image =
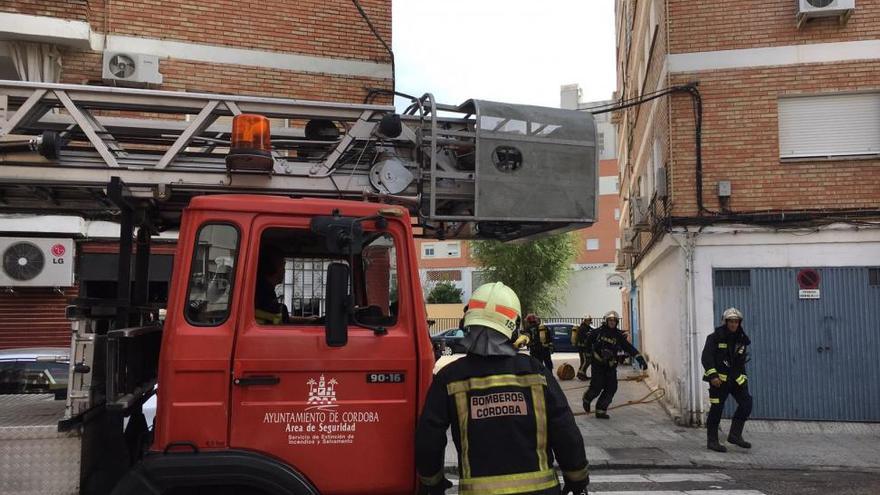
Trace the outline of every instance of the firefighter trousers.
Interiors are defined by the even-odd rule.
[[[707,428],[710,432],[717,431],[723,412],[725,402],[730,394],[733,396],[737,403],[737,407],[734,413],[733,422],[744,423],[749,417],[752,410],[752,398],[749,392],[747,383],[740,384],[724,382],[720,387],[716,388],[710,386],[709,392],[710,398],[710,408],[707,419]]]
[[[590,354],[587,349],[579,348],[579,357],[580,363],[578,369],[579,374],[587,375],[587,369],[590,363]]]
[[[589,387],[583,397],[583,403],[588,404],[598,397],[595,410],[599,413],[605,413],[610,405],[618,388],[617,371],[616,367],[603,366],[594,362],[592,365],[592,376]]]

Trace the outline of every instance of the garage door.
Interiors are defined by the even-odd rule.
[[[744,328],[752,339],[751,358],[749,365],[750,388],[754,398],[753,418],[846,421],[880,421],[880,364],[880,269],[871,267],[836,267],[832,268],[793,268],[715,269],[714,274],[714,310],[717,322],[725,308],[735,306],[745,312]]]

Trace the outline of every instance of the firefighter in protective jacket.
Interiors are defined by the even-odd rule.
[[[543,364],[547,368],[551,370],[554,369],[551,356],[553,351],[552,332],[545,326],[537,315],[533,314],[529,314],[526,318],[524,332],[528,337],[529,341],[528,348],[531,356]]]
[[[561,494],[554,465],[554,459],[562,472],[565,483],[561,493],[585,494],[588,482],[587,462],[583,440],[562,390],[548,369],[531,357],[518,353],[514,347],[520,320],[520,303],[515,293],[501,282],[480,286],[472,295],[465,318],[468,333],[462,343],[467,348],[467,355],[441,369],[434,378],[416,431],[416,461],[422,494],[442,494],[451,484],[444,477],[444,453],[447,440],[446,431],[451,425],[453,440],[459,454],[460,494],[533,494],[540,495]]]
[[[728,437],[728,442],[744,448],[750,448],[751,444],[743,439],[742,434],[745,423],[752,411],[752,398],[748,390],[746,370],[750,340],[742,328],[743,315],[737,308],[728,308],[723,314],[724,323],[708,336],[703,350],[701,360],[705,371],[703,380],[709,382],[710,408],[707,420],[707,448],[719,452],[727,452],[726,447],[720,444],[718,437],[718,429],[727,396],[732,394],[737,404]]]
[[[610,311],[605,315],[603,324],[589,335],[586,344],[591,353],[592,375],[590,385],[583,395],[583,407],[586,412],[590,413],[592,401],[598,397],[595,414],[596,418],[603,419],[609,419],[607,411],[618,388],[617,373],[617,353],[622,350],[637,360],[643,370],[647,369],[647,364],[644,358],[634,346],[627,340],[625,335],[618,329],[619,317],[615,311]]]
[[[579,356],[579,365],[577,373],[577,378],[582,381],[588,380],[587,370],[590,365],[591,359],[590,353],[586,343],[590,335],[595,330],[592,326],[592,317],[587,315],[579,326],[573,329],[571,337],[571,343],[577,348]]]

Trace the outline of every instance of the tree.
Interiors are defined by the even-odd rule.
[[[445,281],[436,284],[427,296],[427,302],[430,304],[454,304],[462,302],[463,291],[455,286],[452,282]]]
[[[555,302],[571,271],[571,264],[577,252],[577,240],[574,234],[561,234],[536,240],[517,243],[503,243],[496,241],[474,241],[472,245],[473,257],[485,269],[484,280],[501,282],[513,289],[519,297],[524,315],[531,312],[547,314],[555,310]]]

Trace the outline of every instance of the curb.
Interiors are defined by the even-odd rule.
[[[753,464],[740,463],[736,464],[714,463],[687,463],[671,461],[642,462],[592,461],[589,466],[590,471],[621,470],[643,469],[664,470],[684,469],[701,470],[752,471],[756,470],[771,471],[831,472],[880,473],[880,467],[838,466],[773,465]],[[458,470],[457,465],[444,465],[444,474],[458,476]]]
[[[880,467],[841,465],[843,466],[824,466],[793,464],[788,465],[782,464],[769,465],[765,464],[712,462],[689,463],[685,462],[668,461],[646,462],[595,461],[590,464],[591,470],[632,469],[688,469],[711,470],[746,470],[819,472],[847,472],[880,473]]]

